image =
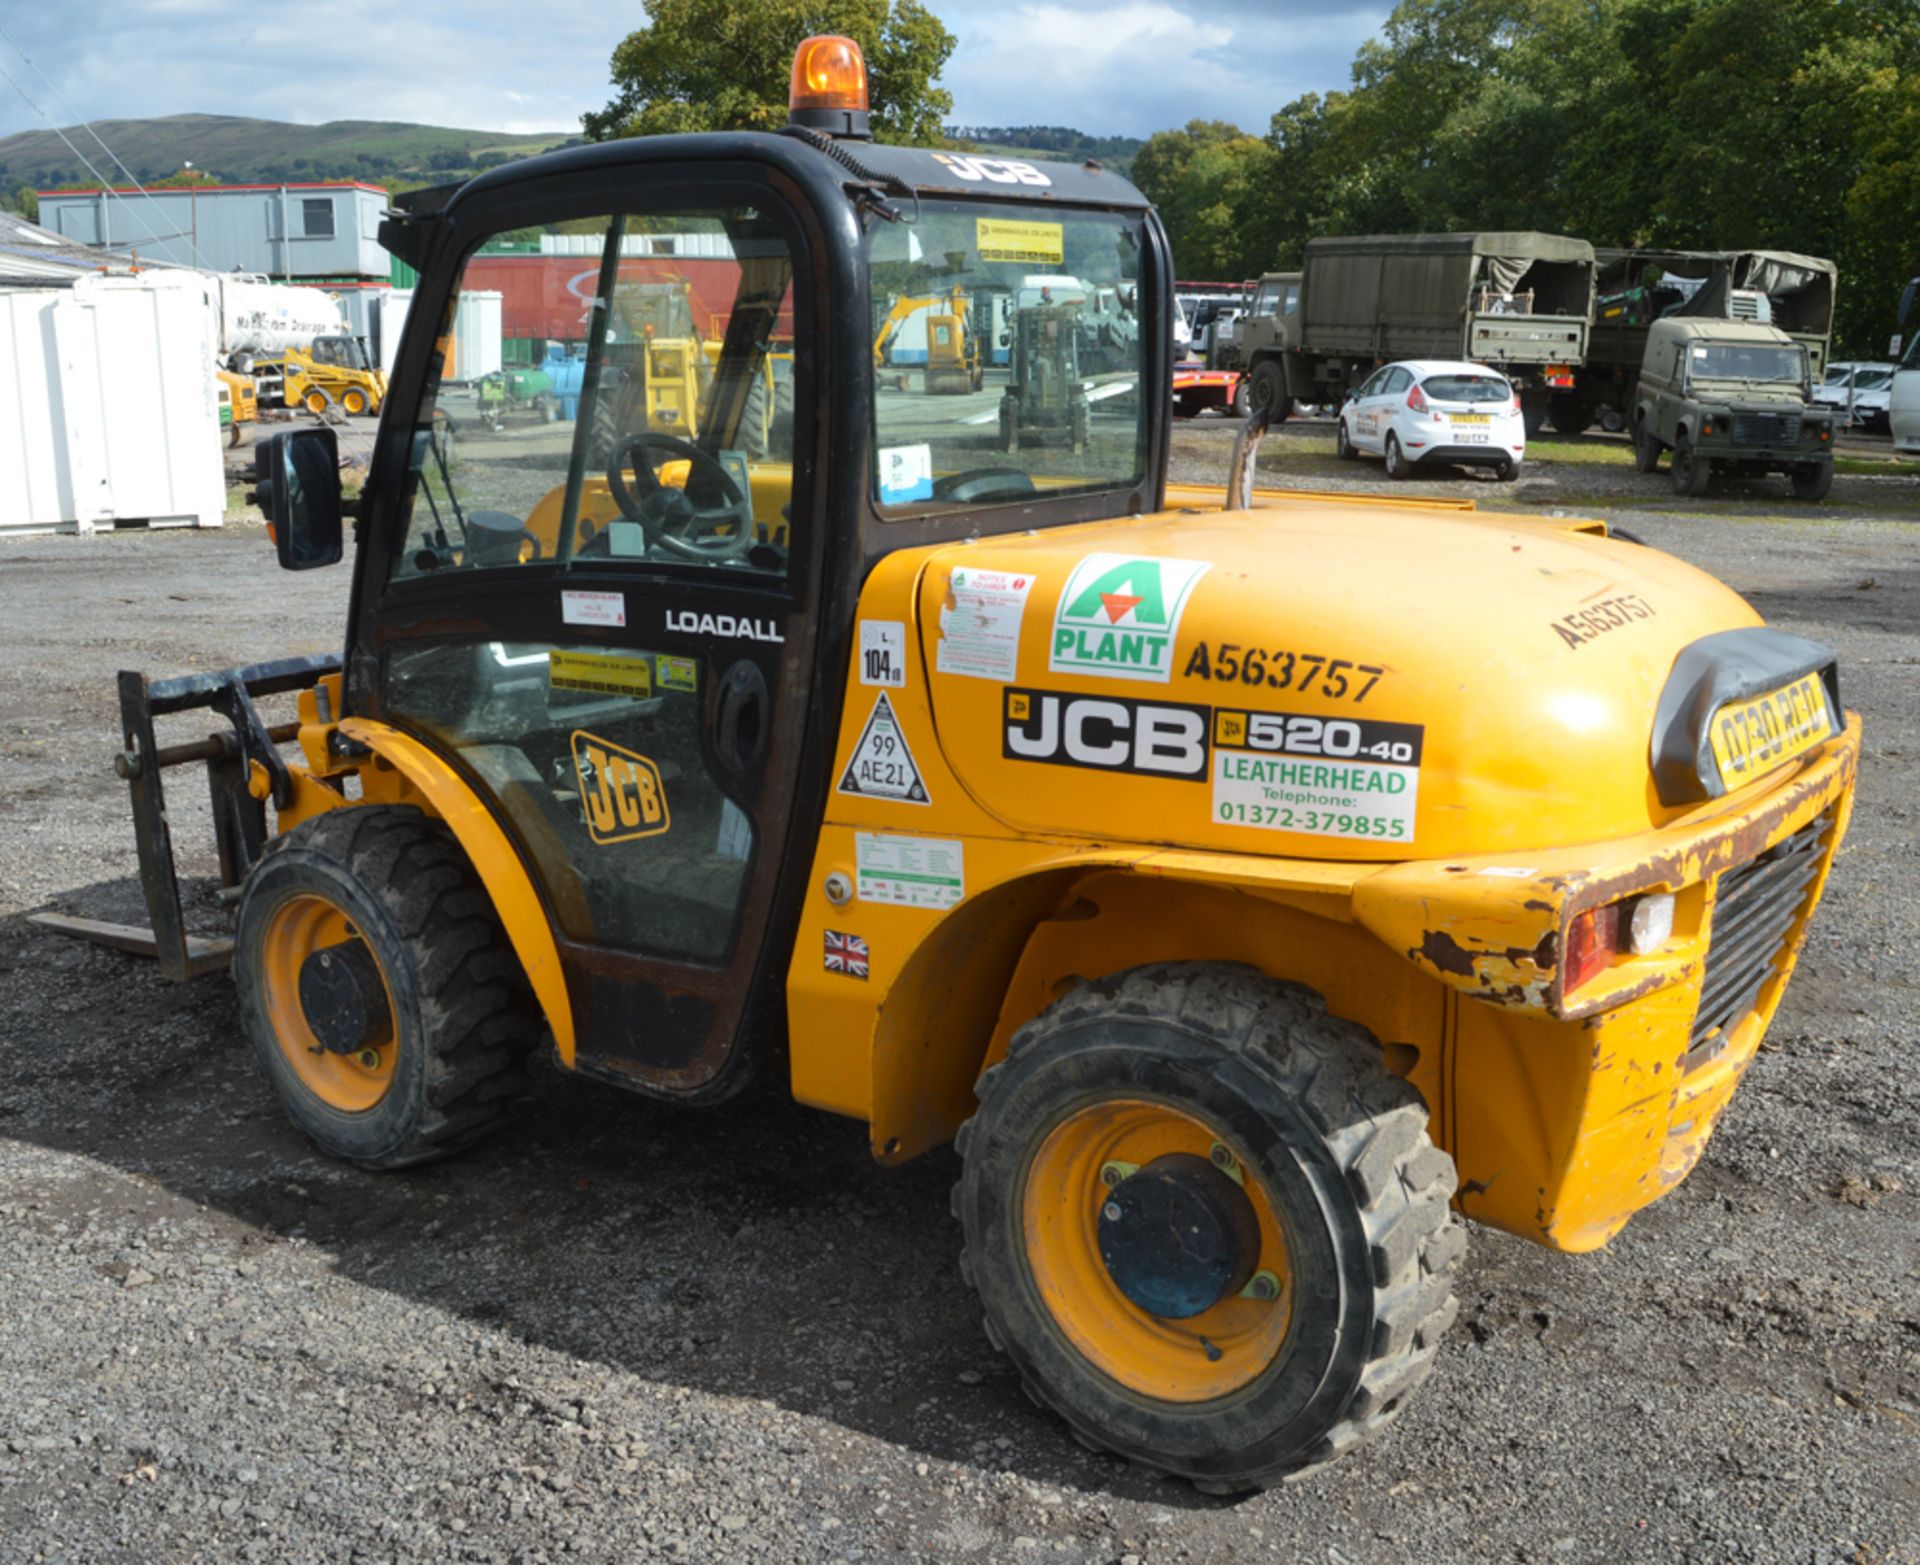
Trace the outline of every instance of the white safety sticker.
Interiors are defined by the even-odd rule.
[[[1414,839],[1424,729],[1422,725],[1299,714],[1215,710],[1212,792],[1214,822],[1321,836],[1408,843]]]
[[[925,805],[931,802],[886,693],[879,694],[856,748],[838,786],[839,793]]]
[[[928,443],[880,449],[878,462],[880,498],[885,505],[933,498],[932,463],[931,448]]]
[[[900,688],[905,686],[906,639],[904,622],[861,620],[860,625],[860,682],[866,685]]]
[[[1005,684],[1016,680],[1020,637],[1027,600],[1035,581],[1032,575],[974,568],[954,568],[949,577],[947,594],[940,611],[941,638],[935,655],[938,672],[984,678]]]
[[[964,897],[964,847],[960,841],[888,834],[856,833],[857,895],[861,901],[943,910],[957,905]]]
[[[601,592],[566,590],[561,593],[563,622],[567,624],[625,627],[626,619],[624,594],[620,592]]]

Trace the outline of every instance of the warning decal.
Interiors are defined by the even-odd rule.
[[[883,691],[877,698],[859,742],[838,786],[839,793],[925,805],[931,803],[887,695]]]

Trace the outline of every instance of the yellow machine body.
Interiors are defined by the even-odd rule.
[[[899,1162],[946,1142],[971,1112],[977,1076],[1005,1053],[1011,1033],[1077,983],[1156,961],[1236,961],[1320,991],[1332,1011],[1367,1026],[1431,1106],[1436,1140],[1458,1163],[1463,1213],[1562,1251],[1592,1250],[1691,1170],[1774,1013],[1849,813],[1860,730],[1837,714],[1827,739],[1718,799],[1662,806],[1649,778],[1648,735],[1675,654],[1703,636],[1760,623],[1736,594],[1676,558],[1606,537],[1604,525],[1262,493],[1249,511],[1189,511],[890,553],[870,575],[859,614],[907,626],[905,685],[885,691],[930,800],[924,807],[834,792],[822,826],[786,989],[792,1090],[804,1102],[869,1121],[876,1157]],[[365,798],[415,803],[446,820],[476,863],[542,1003],[565,1065],[574,1061],[573,1017],[537,884],[483,804],[429,749],[378,723],[345,720],[373,759],[341,762],[322,722],[303,727],[303,799],[322,809],[344,801],[311,779],[360,771]],[[1218,818],[1240,794],[1250,718],[1420,730],[1416,801],[1373,816],[1406,836],[1332,835]],[[1811,830],[1820,861],[1772,973],[1743,1018],[1704,1043],[1693,1037],[1722,875]],[[980,573],[1027,585],[1008,680],[942,672],[941,642]],[[1675,895],[1672,932],[1647,955],[1620,954],[1570,989],[1561,963],[1574,919],[1596,907],[1656,891]],[[1152,567],[1108,582],[1098,611],[1150,627],[1112,649],[1164,678],[1053,670],[1100,651],[1073,610],[1090,571],[1126,557]],[[1140,767],[1143,745],[1175,755],[1193,732],[1165,715],[1202,714],[1205,775],[1157,775]],[[825,931],[855,932],[870,950],[869,981],[850,985],[820,968]],[[874,701],[851,664],[833,775],[850,766]],[[1077,722],[1085,756],[1035,759],[1051,708],[1061,736]],[[1400,546],[1443,527],[1448,550]],[[1289,558],[1316,562],[1306,576],[1275,568]]]

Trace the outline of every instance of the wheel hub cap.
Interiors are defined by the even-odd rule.
[[[373,957],[362,941],[353,940],[311,952],[301,964],[297,992],[304,1017],[316,1040],[328,1051],[339,1055],[355,1054],[391,1034],[392,1021],[383,978]]]
[[[1139,1308],[1161,1319],[1182,1320],[1198,1316],[1247,1286],[1260,1257],[1259,1221],[1241,1184],[1207,1159],[1188,1153],[1171,1153],[1159,1157],[1121,1181],[1105,1195],[1097,1224],[1100,1257],[1118,1289]]]

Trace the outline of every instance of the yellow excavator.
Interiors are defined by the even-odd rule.
[[[894,299],[874,338],[874,369],[886,368],[890,346],[908,318],[926,310],[927,357],[924,389],[931,394],[965,393],[982,389],[985,373],[977,335],[971,328],[972,303],[965,289],[956,287],[943,294],[927,295],[904,294]]]

